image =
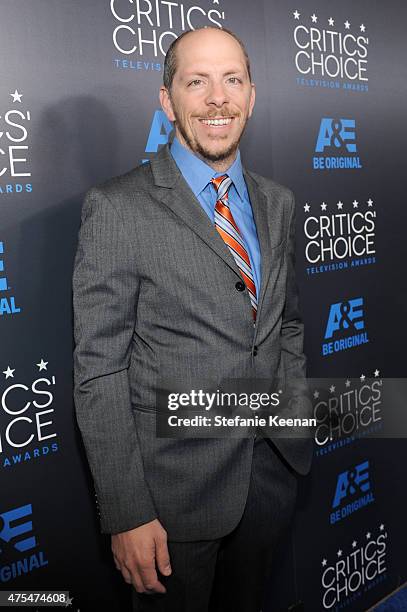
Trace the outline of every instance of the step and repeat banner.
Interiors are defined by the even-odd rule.
[[[281,610],[366,610],[407,580],[406,475],[407,446],[404,440],[379,437],[386,418],[381,392],[384,379],[406,377],[406,314],[407,293],[404,184],[407,134],[405,115],[407,87],[405,28],[407,9],[401,2],[347,1],[225,0],[97,0],[57,2],[21,0],[1,6],[2,77],[0,83],[0,310],[1,340],[0,475],[0,590],[69,590],[72,610],[130,610],[130,589],[113,565],[109,537],[100,535],[97,503],[73,409],[71,277],[84,194],[89,188],[146,161],[167,142],[172,127],[160,109],[158,98],[165,52],[174,38],[185,30],[204,26],[229,27],[242,38],[249,52],[258,99],[241,147],[245,166],[289,186],[296,196],[297,226],[297,268],[306,338],[309,376],[332,380],[328,399],[312,389],[316,420],[314,468],[310,476],[300,480],[299,508],[294,524],[277,555],[262,612]]]

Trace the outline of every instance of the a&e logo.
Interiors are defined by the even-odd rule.
[[[160,147],[166,144],[173,129],[173,125],[162,110],[156,110],[153,116],[145,150],[145,154],[153,154],[157,153]],[[146,158],[141,161],[144,163],[150,160]]]
[[[23,574],[31,573],[33,570],[46,566],[48,562],[43,551],[37,551],[30,554],[25,554],[37,547],[38,545],[36,538],[33,532],[32,515],[32,505],[31,503],[0,513],[0,558],[3,563],[7,554],[7,563],[0,566],[0,584],[11,580]],[[16,559],[10,562],[11,557]]]
[[[0,241],[0,316],[6,314],[12,315],[21,312],[21,308],[18,307],[15,302],[15,297],[6,295],[3,295],[3,293],[9,290],[7,279],[4,275],[4,260],[3,262],[4,245],[2,241]]]
[[[358,346],[369,341],[367,333],[361,331],[365,329],[364,316],[364,302],[362,297],[355,298],[332,304],[329,312],[324,339],[327,341],[322,344],[322,353],[324,356]],[[339,339],[332,340],[336,335],[346,336]],[[347,335],[349,331],[354,332],[351,336]]]
[[[374,502],[374,497],[371,488],[369,469],[369,461],[366,460],[350,469],[342,472],[338,475],[335,492],[332,504],[332,511],[330,515],[330,523],[333,524],[347,517],[356,511]]]
[[[316,155],[313,158],[313,169],[318,170],[345,169],[357,169],[362,168],[360,158],[357,154],[356,133],[356,123],[354,119],[338,118],[339,119],[324,117],[321,121],[316,143],[315,150]]]

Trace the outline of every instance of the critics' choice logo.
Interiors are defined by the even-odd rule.
[[[43,551],[39,550],[34,551],[38,546],[36,536],[33,530],[32,515],[32,504],[26,504],[0,513],[0,583],[4,583],[14,579],[24,574],[31,573],[34,569],[38,569],[48,564]]]
[[[17,90],[13,93],[9,94],[10,99],[0,112],[0,195],[24,193],[31,193],[32,189],[31,178],[31,173],[28,161],[29,155],[29,129],[31,118],[30,110],[26,109],[23,100],[24,95]]]
[[[222,28],[225,20],[225,14],[220,5],[220,0],[215,0],[208,6],[208,1],[202,2],[202,6],[191,2],[169,2],[165,0],[136,0],[110,0],[110,11],[114,21],[112,36],[114,49],[121,57],[115,57],[113,63],[116,68],[146,71],[160,71],[162,67],[162,61],[170,44],[183,32],[205,26],[209,26]]]
[[[321,575],[322,601],[323,609],[328,610],[334,609],[338,610],[357,602],[357,600],[387,579],[388,534],[383,523],[371,531],[358,533],[351,543],[347,542],[341,547],[322,559],[321,564]]]
[[[35,365],[39,370],[26,384],[16,380],[15,370],[9,366],[2,372],[4,380],[1,391],[0,450],[0,459],[2,468],[8,468],[28,462],[50,454],[59,450],[57,441],[50,441],[58,437],[53,423],[54,409],[54,391],[56,383],[55,376],[46,374],[37,376],[37,373],[43,371],[47,372],[48,363],[42,359]]]
[[[322,345],[322,355],[327,356],[331,354],[359,346],[369,342],[368,334],[365,330],[365,316],[364,301],[363,297],[357,297],[331,304],[329,311],[324,337],[325,341]]]
[[[355,200],[351,203],[345,203],[339,200],[335,205],[323,202],[319,205],[306,203],[303,207],[304,215],[303,229],[305,241],[305,249],[306,271],[308,276],[334,271],[355,269],[362,266],[376,264],[375,232],[376,226],[376,212],[373,199],[369,198],[366,203]]]
[[[355,512],[369,505],[375,501],[370,482],[370,468],[369,461],[366,460],[339,474],[337,478],[335,492],[333,498],[330,516],[330,523],[334,524],[346,518]]]
[[[360,158],[357,154],[356,133],[356,123],[354,119],[339,118],[339,119],[324,117],[321,121],[315,147],[315,155],[313,158],[313,170],[352,169],[358,169],[362,168]]]
[[[357,91],[368,91],[368,61],[369,39],[366,33],[366,25],[351,23],[348,19],[344,21],[331,17],[325,21],[321,19],[316,15],[303,14],[297,10],[292,13],[293,22],[294,62],[297,73],[297,83],[302,86],[317,87],[339,88]]]
[[[0,240],[0,315],[13,315],[17,314],[21,312],[21,308],[16,305],[16,301],[14,296],[9,295],[10,288],[8,285],[7,277],[5,275],[5,268],[3,256],[4,252],[4,243]]]
[[[323,456],[347,445],[360,438],[379,432],[383,425],[383,412],[382,408],[383,400],[383,384],[378,368],[374,373],[374,377],[369,379],[363,374],[357,379],[338,380],[332,381],[330,385],[328,379],[323,379],[320,383],[316,383],[313,393],[313,416],[316,420],[314,435],[317,456]],[[339,488],[334,499],[333,510],[340,497],[339,492],[345,489]],[[340,484],[344,484],[346,477],[342,476]]]

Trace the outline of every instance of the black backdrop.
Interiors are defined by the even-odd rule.
[[[292,4],[282,0],[202,0],[167,3],[162,0],[59,2],[21,0],[1,7],[2,75],[0,85],[0,283],[1,367],[0,450],[1,466],[0,539],[0,589],[69,589],[75,610],[90,610],[93,605],[123,611],[129,603],[129,589],[113,566],[109,538],[99,534],[92,484],[74,417],[72,398],[72,349],[71,277],[83,194],[90,187],[145,160],[166,141],[170,127],[159,110],[158,89],[161,82],[163,55],[172,39],[185,28],[222,24],[236,31],[247,44],[257,88],[257,105],[244,138],[242,153],[246,166],[293,188],[297,205],[297,263],[310,375],[340,380],[344,390],[346,378],[405,377],[406,242],[404,235],[407,218],[404,199],[406,73],[404,27],[407,9],[402,2],[304,0]],[[313,474],[301,485],[299,513],[276,564],[264,610],[284,609],[302,600],[305,610],[365,610],[406,580],[405,473],[406,448],[404,440],[365,439],[357,427],[350,436],[338,431],[332,440],[316,442]],[[358,336],[362,344],[349,347],[348,338]],[[323,346],[331,342],[332,353],[323,355]],[[338,510],[340,519],[332,523],[330,516]]]

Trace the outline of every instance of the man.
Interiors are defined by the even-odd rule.
[[[304,378],[303,327],[299,317],[294,272],[294,203],[291,191],[242,168],[238,145],[255,103],[255,87],[251,81],[249,60],[242,44],[232,32],[209,27],[181,35],[167,52],[160,103],[176,130],[172,145],[163,147],[152,161],[89,192],[84,203],[73,279],[76,346],[74,356],[76,410],[96,488],[103,533],[111,533],[114,562],[133,589],[134,610],[258,612],[275,544],[292,515],[296,493],[296,473],[308,472],[311,448],[298,440],[287,443],[251,436],[236,438],[158,438],[155,433],[156,393],[160,378],[195,381],[200,377],[217,382],[227,378]]]

